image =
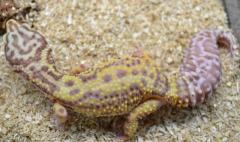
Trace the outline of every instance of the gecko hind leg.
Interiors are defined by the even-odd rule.
[[[147,100],[133,110],[128,116],[126,121],[125,122],[123,127],[124,135],[122,138],[124,140],[128,140],[132,138],[135,134],[138,128],[139,123],[138,121],[151,114],[154,112],[156,112],[159,108],[165,104],[163,101],[159,100]]]

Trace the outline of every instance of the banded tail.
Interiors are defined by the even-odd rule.
[[[238,46],[236,39],[231,32],[227,32],[220,29],[208,29],[198,32],[191,40],[189,46],[186,50],[183,60],[183,62],[180,68],[180,72],[179,77],[176,82],[177,84],[177,95],[183,100],[188,100],[189,105],[194,106],[199,103],[202,103],[207,97],[211,96],[213,92],[217,87],[220,81],[222,73],[221,68],[221,62],[219,54],[219,47],[223,47],[229,49],[232,56],[238,54],[236,50]]]

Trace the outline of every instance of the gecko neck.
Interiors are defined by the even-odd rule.
[[[36,87],[42,89],[45,94],[52,95],[54,92],[59,91],[60,87],[58,81],[64,76],[58,71],[57,71],[53,61],[52,58],[51,54],[52,50],[50,48],[46,48],[41,51],[41,60],[40,60],[37,62],[32,62],[26,67],[21,70],[21,71],[25,78],[26,78],[32,82]]]

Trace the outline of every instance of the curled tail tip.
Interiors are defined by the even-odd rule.
[[[218,35],[217,35],[218,37],[217,42],[220,47],[223,47],[229,49],[231,56],[234,57],[239,55],[238,48],[239,50],[239,44],[236,38],[231,30],[225,30],[221,28],[217,29],[220,31]]]

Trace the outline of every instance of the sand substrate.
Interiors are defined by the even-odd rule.
[[[190,38],[193,34],[201,29],[208,27],[221,27],[228,30],[226,14],[219,0],[113,0],[115,1],[107,0],[37,0],[41,11],[35,14],[34,19],[28,19],[29,23],[32,23],[33,27],[45,35],[51,48],[53,48],[57,68],[63,72],[67,72],[77,65],[86,64],[91,67],[121,56],[132,53],[136,47],[146,50],[156,57],[156,61],[164,68],[168,71],[169,75],[177,73],[182,60],[184,48],[186,48]],[[111,126],[113,118],[88,118],[76,113],[72,114],[71,121],[65,129],[59,129],[53,122],[52,103],[40,92],[24,79],[12,71],[5,59],[3,51],[3,43],[1,38],[0,63],[0,141],[14,141],[18,142],[29,141],[54,141],[69,142],[84,141],[88,142],[97,141],[112,141],[116,140],[116,130],[111,130]],[[199,142],[197,141],[210,142],[218,141],[229,142],[239,141],[240,137],[240,98],[239,94],[240,80],[239,61],[233,61],[230,57],[226,50],[221,50],[221,55],[223,70],[223,74],[221,84],[212,97],[205,103],[195,108],[182,109],[168,108],[164,108],[150,118],[157,123],[150,127],[142,126],[138,132],[136,140],[140,142],[145,141],[163,141],[167,142],[184,141]]]

